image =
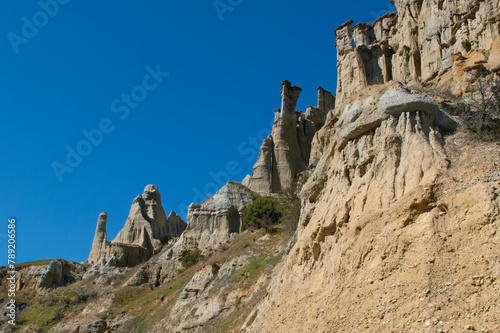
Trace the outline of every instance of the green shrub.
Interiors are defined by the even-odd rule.
[[[188,268],[194,265],[203,259],[203,256],[198,248],[188,251],[184,252],[181,259],[182,265],[184,268]]]
[[[263,228],[267,231],[274,225],[278,224],[283,214],[281,206],[278,200],[274,198],[270,197],[259,197],[250,205],[243,211],[242,218],[242,225],[243,229],[256,228]]]

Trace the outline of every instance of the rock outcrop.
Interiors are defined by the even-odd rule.
[[[308,106],[305,114],[295,110],[299,96],[302,89],[292,85],[287,81],[283,81],[281,90],[282,100],[281,109],[275,110],[275,119],[272,132],[262,144],[258,158],[252,173],[243,180],[243,184],[253,191],[262,194],[280,193],[282,189],[294,182],[298,174],[307,168],[310,156],[311,143],[315,133],[325,124],[328,112],[335,107],[335,97],[329,92],[320,87],[318,89],[318,107]]]
[[[102,257],[99,261],[94,263],[93,266],[88,269],[83,277],[85,279],[94,276],[104,275],[110,277],[116,276],[122,273],[121,269],[117,267],[118,263],[115,255],[112,257]],[[140,259],[143,261],[146,259],[142,258]],[[124,266],[126,265],[121,265]]]
[[[258,195],[239,183],[229,182],[211,198],[201,205],[191,204],[188,213],[188,224],[187,228],[176,243],[168,256],[178,256],[183,252],[193,248],[197,248],[205,252],[209,252],[233,240],[235,235],[241,232],[241,215],[244,209],[252,203],[258,196]]]
[[[246,233],[221,256],[217,255],[207,262],[198,264],[196,271],[172,301],[171,311],[152,326],[147,331],[152,333],[169,332],[237,332],[236,322],[243,323],[244,313],[261,299],[271,278],[273,269],[285,251],[288,237],[282,237],[283,233],[274,235],[258,233]],[[232,256],[227,256],[230,252]]]
[[[166,236],[164,237],[168,238],[166,239],[179,237],[185,230],[187,228],[187,224],[182,219],[182,218],[173,211],[169,214],[168,220],[167,218]]]
[[[43,262],[36,262],[17,265],[16,269],[18,272],[18,277],[16,287],[16,291],[25,291],[28,289],[32,289],[40,293],[49,292],[54,289],[70,284],[76,281],[81,280],[85,272],[84,268],[80,264],[60,259],[56,260],[52,260],[45,264]]]
[[[203,256],[208,257],[218,250],[228,247],[241,231],[241,215],[244,209],[260,196],[239,183],[229,182],[211,198],[202,204],[191,204],[189,208],[187,228],[175,242],[170,242],[165,246],[160,254],[151,258],[127,281],[126,286],[140,286],[147,283],[151,285],[156,286],[176,278],[183,267],[182,258],[188,252],[196,249],[200,250]]]
[[[494,42],[499,36],[499,0],[483,1],[473,0],[449,1],[395,0],[394,4],[397,12],[384,15],[370,24],[361,23],[353,27],[353,21],[349,21],[335,30],[336,37],[338,77],[337,92],[337,101],[341,104],[351,94],[369,85],[384,83],[395,80],[407,85],[427,83],[444,79],[449,83],[453,77],[445,77],[445,73],[452,72],[455,67],[463,67],[461,63],[481,52],[483,59],[470,65],[497,70],[498,48]],[[491,53],[491,62],[486,56]]]
[[[63,285],[63,267],[61,262],[55,260],[50,262],[47,266],[42,269],[39,282],[37,286],[38,289],[51,288],[58,287]]]
[[[97,225],[92,247],[88,261],[91,264],[101,267],[109,266],[110,262],[119,267],[136,265],[148,259],[154,254],[160,251],[163,246],[169,239],[180,236],[187,226],[178,215],[173,212],[167,218],[161,202],[161,196],[156,185],[147,185],[143,194],[134,199],[129,215],[123,228],[112,242],[107,241],[106,227],[107,215],[105,212],[100,214]]]
[[[149,262],[144,265],[126,282],[125,286],[138,286],[142,285],[146,283],[150,283],[151,285],[156,287],[160,285],[161,281],[161,276],[162,266],[155,262]]]
[[[163,331],[176,332],[181,332],[203,326],[209,320],[217,316],[226,308],[231,308],[239,301],[234,294],[232,298],[228,296],[229,292],[213,283],[217,280],[221,280],[220,267],[214,264],[206,266],[195,274],[188,284],[183,289],[178,300],[173,308],[169,318],[164,319],[162,324],[158,325],[158,329],[152,331],[157,332]],[[214,291],[216,295],[214,298]]]

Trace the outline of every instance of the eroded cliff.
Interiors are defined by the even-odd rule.
[[[443,138],[442,133],[458,126],[442,109],[438,101],[421,92],[424,85],[434,97],[447,89],[458,94],[482,92],[471,90],[478,77],[495,78],[499,25],[497,1],[394,1],[398,12],[385,15],[371,24],[359,24],[353,28],[351,20],[336,30],[339,69],[336,108],[312,142],[310,176],[301,193],[303,205],[296,243],[270,283],[267,295],[247,319],[241,331],[251,332],[430,331],[447,332],[469,330],[491,332],[499,330],[498,290],[500,178],[498,167],[500,150],[497,144],[482,142],[464,129]]]
[[[444,333],[471,329],[493,332],[500,326],[498,304],[499,235],[500,177],[498,170],[500,150],[496,144],[477,145],[466,132],[447,137],[444,147],[452,166],[447,169],[447,159],[442,154],[441,143],[434,141],[432,131],[425,116],[403,113],[399,118],[385,121],[373,132],[350,141],[342,151],[336,150],[338,143],[332,142],[324,154],[331,154],[327,163],[320,163],[302,193],[304,205],[298,241],[274,278],[262,303],[258,305],[243,327],[246,332],[321,332],[354,331],[371,332],[440,330]],[[323,131],[332,133],[336,128],[330,127]],[[379,153],[369,154],[375,147]]]

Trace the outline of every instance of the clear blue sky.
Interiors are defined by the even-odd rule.
[[[251,137],[268,135],[275,109],[280,107],[280,84],[285,78],[303,89],[298,108],[316,104],[316,87],[320,85],[331,91],[336,90],[336,54],[333,30],[350,18],[358,22],[369,22],[392,9],[387,0],[369,1],[227,0],[219,1],[219,14],[212,0],[186,1],[95,1],[62,0],[56,9],[53,0],[31,1],[5,0],[0,3],[0,134],[1,138],[0,207],[3,229],[0,234],[0,265],[6,262],[6,246],[7,218],[17,218],[17,261],[54,258],[82,261],[87,260],[99,212],[108,212],[108,240],[112,239],[123,226],[134,198],[150,183],[158,185],[166,213],[175,210],[183,216],[189,203],[202,200],[196,191],[213,193],[216,182],[209,174],[221,176],[217,183],[225,181],[221,174],[229,167],[230,179],[240,181],[251,171],[257,152]],[[80,161],[73,156],[71,168],[66,160],[68,147],[86,154]],[[84,130],[94,134],[94,144],[86,144]],[[94,129],[108,131],[101,138]],[[236,5],[224,8],[220,3]]]

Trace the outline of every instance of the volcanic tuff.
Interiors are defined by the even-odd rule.
[[[272,316],[288,306],[292,312],[297,306],[297,300],[288,293],[308,294],[312,292],[322,296],[321,290],[329,290],[328,296],[333,298],[335,289],[340,280],[355,274],[357,265],[363,265],[366,260],[370,260],[368,270],[378,273],[377,265],[383,267],[384,261],[376,256],[365,258],[351,258],[350,253],[343,253],[344,247],[354,241],[351,237],[356,237],[361,251],[376,251],[377,249],[368,250],[365,246],[371,246],[371,238],[378,234],[374,225],[383,222],[392,212],[396,230],[411,230],[417,216],[433,208],[432,188],[439,174],[446,170],[448,162],[442,143],[442,139],[434,122],[436,114],[436,105],[428,101],[422,104],[420,109],[404,111],[404,107],[410,100],[426,100],[423,96],[389,87],[369,96],[371,103],[361,100],[362,107],[358,119],[349,113],[353,108],[347,107],[342,120],[333,120],[318,134],[318,141],[329,142],[321,147],[321,152],[317,154],[319,161],[302,191],[303,203],[298,241],[287,259],[285,268],[273,283],[270,296],[256,310],[257,317],[248,332],[263,332],[262,328],[279,330],[284,332],[300,324],[289,317],[290,324],[284,324]],[[400,105],[392,105],[400,111],[389,114],[381,107],[386,95],[407,94],[409,98],[400,100]],[[408,200],[408,207],[400,207],[403,200]],[[332,309],[325,302],[324,309],[327,313]],[[342,126],[342,121],[353,125],[349,127]],[[370,117],[369,121],[364,121],[361,116]],[[300,326],[302,331],[308,331],[306,327]],[[344,261],[345,256],[349,256],[350,260]]]
[[[452,332],[471,331],[494,332],[500,330],[500,296],[498,292],[500,277],[500,144],[478,141],[475,135],[461,128],[461,120],[447,112],[454,105],[450,93],[460,96],[474,92],[474,83],[479,76],[497,83],[500,69],[500,1],[459,0],[455,1],[395,0],[396,12],[384,15],[371,24],[347,22],[336,30],[338,80],[336,97],[319,86],[317,107],[308,106],[305,113],[295,110],[301,89],[284,80],[281,87],[282,107],[276,111],[272,132],[263,143],[253,171],[241,184],[230,182],[205,203],[190,205],[187,225],[173,212],[167,219],[157,187],[150,185],[135,199],[123,230],[109,243],[106,234],[106,212],[99,217],[88,266],[56,261],[21,268],[23,279],[18,288],[20,293],[37,291],[49,294],[56,288],[72,283],[78,295],[87,297],[84,311],[64,298],[64,318],[48,319],[53,332],[282,332]],[[300,178],[300,220],[294,235],[241,230],[241,212],[260,195],[277,196]],[[206,257],[190,268],[183,264],[184,256],[197,247]],[[55,306],[49,300],[24,309],[28,317],[39,308]],[[81,293],[88,288],[96,294]]]

